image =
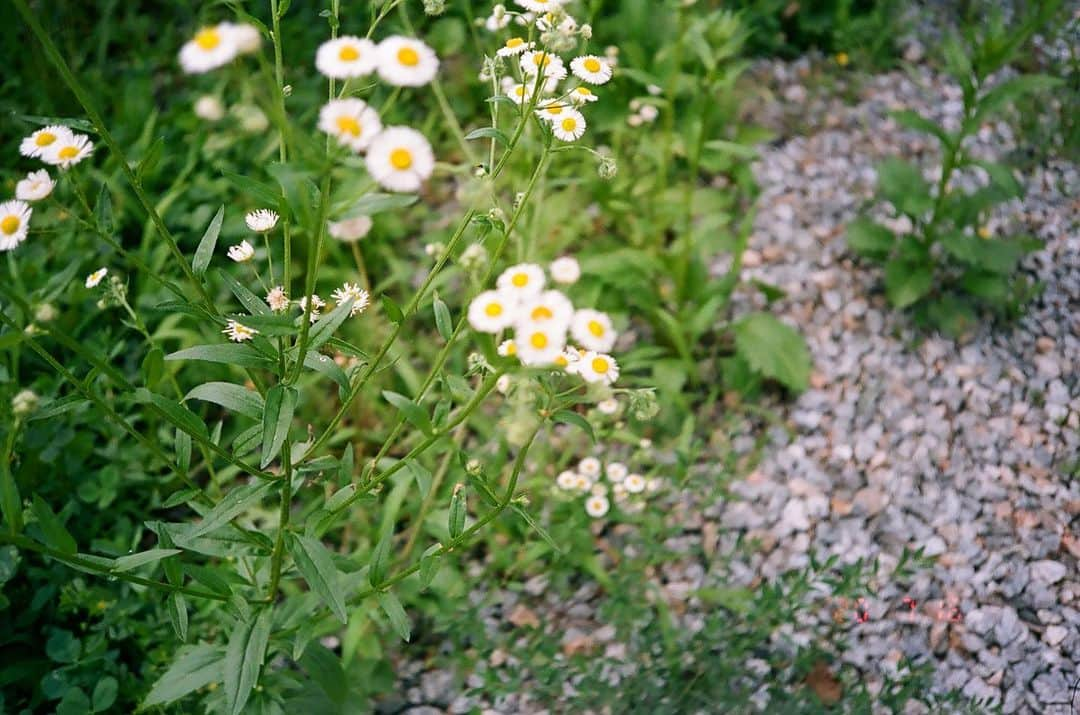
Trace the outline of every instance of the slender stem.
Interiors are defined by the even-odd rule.
[[[412,519],[408,537],[405,545],[401,552],[400,561],[405,563],[409,561],[425,520],[436,500],[440,486],[448,471],[453,458],[463,443],[467,425],[462,423],[454,431],[452,438],[455,448],[446,450],[434,474],[426,496],[423,500],[418,514]]]
[[[284,551],[284,539],[290,518],[292,493],[291,440],[285,439],[282,449],[284,476],[281,487],[279,509],[279,519],[271,559],[271,575],[266,599],[269,603],[275,599],[280,581]]]
[[[362,287],[366,290],[370,291],[371,287],[369,277],[366,268],[366,264],[361,250],[359,245],[359,241],[353,241],[351,244],[351,251],[359,274],[361,278]]]

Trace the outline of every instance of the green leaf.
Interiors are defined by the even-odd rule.
[[[307,346],[309,351],[317,350],[330,339],[340,326],[348,318],[355,300],[349,299],[336,306],[333,310],[319,318],[309,329]]]
[[[151,405],[159,415],[176,427],[181,429],[194,437],[200,438],[205,441],[209,441],[209,436],[206,426],[199,417],[175,401],[143,388],[138,388],[134,394],[136,403]]]
[[[801,335],[769,313],[752,313],[737,321],[732,327],[734,334],[736,350],[746,360],[753,370],[768,378],[776,380],[798,393],[807,389],[812,362],[809,352]]]
[[[381,592],[376,594],[378,602],[383,611],[387,616],[393,628],[404,641],[409,642],[411,635],[411,624],[398,598],[392,592]]]
[[[22,504],[17,484],[12,473],[7,459],[2,459],[0,463],[0,512],[3,516],[7,531],[12,534],[19,534],[22,530]]]
[[[846,228],[846,239],[849,246],[855,252],[868,257],[877,258],[887,255],[892,248],[895,240],[894,234],[888,229],[865,218],[853,220]]]
[[[440,299],[437,293],[433,296],[433,308],[437,330],[444,341],[449,342],[453,333],[453,324],[450,312],[445,302]]]
[[[228,644],[224,666],[224,676],[226,708],[230,715],[240,715],[257,683],[264,660],[270,633],[272,617],[272,609],[264,608],[254,620],[239,622],[234,629]]]
[[[227,523],[236,516],[261,500],[273,485],[269,482],[258,482],[233,489],[212,509],[204,516],[202,521],[192,525],[190,531],[186,533],[186,538],[192,539],[215,530]]]
[[[138,165],[136,171],[136,178],[141,183],[157,166],[163,153],[164,143],[164,138],[159,136],[151,145],[143,156]]]
[[[257,392],[236,384],[224,382],[208,382],[194,388],[184,396],[183,401],[195,399],[211,402],[248,417],[255,419],[261,419],[264,413],[264,400]]]
[[[228,271],[219,269],[216,274],[229,288],[230,290],[247,311],[252,314],[268,314],[272,312],[265,301],[253,293],[246,287],[234,278]]]
[[[363,215],[369,216],[390,210],[405,208],[413,204],[418,200],[418,196],[414,194],[400,194],[370,193],[361,197],[353,203],[345,214],[344,218],[352,218]]]
[[[168,597],[167,603],[171,624],[178,639],[182,642],[187,642],[188,626],[188,615],[186,603],[182,593],[175,592]]]
[[[980,167],[986,171],[990,179],[991,186],[996,190],[995,198],[999,201],[1004,201],[1014,198],[1022,197],[1024,193],[1023,185],[1017,179],[1010,168],[1000,163],[975,159],[969,163]]]
[[[907,162],[893,158],[884,161],[876,167],[879,190],[883,197],[891,203],[900,211],[912,217],[919,217],[931,210],[933,203],[930,193],[930,188],[917,167]]]
[[[374,548],[369,566],[368,576],[370,585],[374,588],[379,588],[384,580],[389,560],[389,553],[391,545],[391,534],[388,533],[383,535]]]
[[[1026,94],[1034,92],[1054,89],[1065,83],[1062,78],[1046,75],[1028,74],[1011,78],[1000,83],[985,93],[978,101],[976,112],[976,123],[979,123],[990,115],[999,111]]]
[[[305,648],[300,664],[307,673],[320,687],[331,701],[339,705],[344,703],[348,695],[348,683],[340,660],[337,655],[317,642]]]
[[[215,214],[202,237],[192,260],[192,269],[194,274],[200,278],[204,275],[214,254],[223,221],[225,207],[222,205]]]
[[[60,663],[74,663],[79,660],[82,649],[82,642],[70,632],[66,630],[59,629],[52,632],[45,645],[45,651],[50,660]]]
[[[192,441],[191,436],[182,430],[178,429],[175,432],[174,450],[176,455],[177,465],[180,471],[186,474],[190,467],[190,463],[192,452]]]
[[[168,704],[212,683],[221,681],[222,651],[218,648],[207,645],[197,645],[181,649],[179,656],[162,676],[155,682],[143,703],[143,707]]]
[[[78,549],[77,543],[61,521],[44,500],[35,493],[32,499],[32,510],[36,518],[46,544],[51,547],[65,554],[72,555],[76,554]]]
[[[342,368],[331,358],[318,352],[309,351],[305,355],[304,366],[327,377],[337,383],[346,393],[350,387],[348,376]]]
[[[464,484],[457,484],[452,494],[448,515],[448,528],[451,539],[455,539],[463,533],[467,512],[467,502]]]
[[[927,264],[915,264],[895,259],[885,265],[885,281],[886,295],[893,306],[901,309],[913,304],[926,295],[931,290],[933,282],[933,271]]]
[[[255,203],[270,207],[278,208],[283,198],[279,190],[272,186],[230,171],[222,171],[223,176],[242,193],[253,199]]]
[[[471,140],[487,138],[494,139],[506,147],[510,144],[508,137],[503,132],[496,128],[492,127],[482,127],[468,133],[465,137],[466,140]]]
[[[155,347],[150,349],[142,361],[141,367],[145,386],[151,388],[157,384],[162,378],[164,371],[164,352],[159,348]]]
[[[296,389],[287,385],[278,384],[268,390],[263,415],[263,430],[261,468],[268,466],[277,456],[279,451],[287,436],[292,422],[298,394]]]
[[[382,297],[382,303],[384,310],[391,321],[396,324],[399,324],[405,319],[402,311],[395,301],[385,294]]]
[[[103,712],[108,710],[112,706],[116,699],[118,692],[118,682],[113,676],[105,676],[98,681],[93,691],[91,701],[94,712]]]
[[[38,126],[61,125],[80,132],[97,135],[97,131],[92,122],[81,118],[54,117],[50,116],[28,115],[17,115],[19,119]]]
[[[98,225],[102,233],[107,235],[111,235],[115,228],[115,221],[111,195],[107,183],[103,181],[100,188],[95,207],[94,212]]]
[[[586,433],[594,444],[596,443],[596,437],[592,425],[583,416],[576,412],[564,409],[556,411],[552,416],[552,421],[573,425],[577,427]]]
[[[291,552],[298,569],[309,586],[331,610],[342,623],[346,624],[348,619],[344,595],[339,582],[340,578],[339,572],[334,565],[331,554],[319,540],[295,534],[290,540],[292,546]]]
[[[161,560],[181,553],[181,550],[170,548],[155,548],[149,550],[117,558],[113,570],[115,572],[125,572],[133,570],[147,564],[156,562]]]
[[[890,113],[892,118],[903,127],[935,136],[946,147],[952,147],[954,139],[944,128],[914,111],[908,110],[903,110]]]
[[[407,420],[426,435],[432,434],[433,429],[426,411],[416,403],[403,395],[390,391],[383,391],[383,397],[396,408],[401,411]]]
[[[349,484],[344,487],[336,491],[325,503],[324,508],[328,511],[335,511],[341,507],[354,495],[358,487],[354,484]]]
[[[233,365],[243,367],[265,368],[273,365],[273,361],[258,352],[249,345],[236,343],[223,343],[197,346],[177,351],[165,356],[165,361],[194,360]]]
[[[441,549],[441,544],[433,544],[421,555],[419,570],[419,575],[421,590],[427,590],[438,571],[441,561],[437,555]]]

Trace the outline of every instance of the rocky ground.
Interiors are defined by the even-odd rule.
[[[757,72],[777,97],[765,121],[793,134],[764,148],[754,171],[763,190],[750,248],[744,258],[746,275],[782,287],[788,295],[770,308],[805,334],[816,365],[811,389],[793,403],[778,408],[794,435],[778,428],[757,469],[731,486],[736,498],[705,505],[684,494],[672,516],[687,525],[686,552],[702,553],[702,539],[719,539],[719,550],[730,550],[737,535],[754,536],[759,549],[726,576],[746,585],[807,564],[809,554],[838,555],[842,563],[880,558],[876,591],[865,601],[866,619],[850,626],[845,660],[861,670],[872,691],[906,659],[933,664],[935,689],[993,701],[1007,713],[1068,713],[1072,687],[1080,675],[1080,480],[1076,480],[1080,441],[1080,171],[1073,165],[1055,162],[1026,173],[1027,197],[1004,207],[988,226],[993,232],[1025,228],[1047,244],[1024,262],[1024,270],[1047,285],[1022,319],[1012,324],[987,324],[963,343],[919,333],[884,302],[879,269],[855,261],[844,244],[843,229],[873,194],[875,162],[898,154],[918,161],[931,179],[939,169],[934,141],[899,128],[888,116],[890,109],[913,109],[948,124],[961,116],[960,90],[928,69],[809,83],[810,62],[762,65]],[[520,593],[506,591],[497,620],[532,617],[535,609],[569,649],[581,638],[616,663],[622,653],[611,628],[595,618],[597,589],[588,585],[570,598],[547,593],[535,579]],[[523,697],[493,702],[462,694],[471,686],[483,690],[481,674],[462,680],[412,663],[402,674],[410,682],[398,707],[412,713],[467,712],[474,707],[499,713],[559,711]],[[696,621],[694,590],[710,582],[709,566],[689,560],[672,564],[660,579],[670,600],[685,602],[685,624]],[[1014,137],[1005,123],[985,126],[972,150],[989,159],[1011,150]],[[935,560],[909,583],[890,583],[888,575],[906,546]],[[488,666],[498,668],[507,655],[494,653]],[[960,188],[978,178],[961,176]],[[751,438],[735,442],[749,451]]]

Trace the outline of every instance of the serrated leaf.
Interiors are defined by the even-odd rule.
[[[320,541],[306,536],[294,535],[290,540],[293,546],[291,552],[298,569],[309,586],[344,625],[348,621],[344,595],[339,582],[340,576],[330,553]]]
[[[224,679],[226,708],[230,715],[239,715],[243,710],[258,680],[263,663],[270,634],[272,611],[269,607],[262,610],[254,620],[238,623],[230,637],[224,663]]]
[[[204,275],[214,254],[223,221],[225,208],[223,204],[215,214],[202,237],[192,260],[192,269],[194,274],[200,278]]]
[[[433,431],[433,429],[426,411],[416,403],[405,396],[395,392],[389,391],[383,391],[383,397],[391,404],[398,409],[411,424],[419,429],[426,435],[430,435]]]
[[[145,551],[116,558],[114,563],[113,572],[126,572],[140,567],[147,564],[156,562],[161,560],[181,553],[181,550],[170,548],[156,548]]]
[[[35,493],[32,500],[32,509],[46,544],[51,547],[65,554],[72,555],[76,554],[78,549],[76,541],[47,503]]]
[[[736,350],[754,370],[768,378],[776,380],[797,393],[807,389],[812,363],[809,352],[801,335],[769,313],[751,313],[733,324]]]
[[[212,683],[221,681],[221,668],[224,655],[221,649],[207,645],[198,645],[181,650],[181,654],[161,677],[155,682],[143,703],[144,707],[168,704]]]
[[[433,308],[437,330],[444,341],[449,341],[453,333],[453,321],[449,309],[444,301],[442,301],[436,292],[433,298]]]
[[[591,424],[580,414],[566,409],[556,411],[552,416],[553,421],[572,425],[577,427],[586,433],[592,442],[596,444],[596,437]]]
[[[902,309],[915,303],[931,290],[933,282],[933,271],[927,264],[915,264],[899,260],[892,260],[885,265],[885,281],[886,295],[893,306]]]
[[[400,602],[394,594],[390,592],[381,592],[376,594],[377,601],[385,614],[386,614],[393,628],[404,641],[409,642],[411,635],[411,624]]]
[[[194,399],[211,402],[248,417],[255,419],[261,419],[264,413],[264,399],[256,392],[236,384],[224,382],[208,382],[194,388],[184,396],[183,401]]]
[[[194,360],[233,365],[240,367],[270,367],[274,362],[248,345],[236,343],[224,343],[219,344],[202,345],[176,351],[165,356],[165,361]]]
[[[287,436],[291,426],[298,394],[296,389],[290,386],[278,384],[271,388],[267,392],[263,414],[263,430],[261,468],[268,466],[277,456]]]

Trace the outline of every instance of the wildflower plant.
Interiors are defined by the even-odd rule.
[[[296,667],[317,680],[326,672],[328,652],[316,640],[354,623],[378,624],[408,641],[412,621],[397,592],[428,589],[446,556],[458,553],[507,510],[550,543],[518,489],[530,448],[558,423],[591,433],[586,407],[621,390],[614,320],[569,295],[582,270],[568,255],[543,268],[523,219],[550,164],[569,150],[600,155],[587,144],[591,88],[613,79],[612,63],[586,50],[590,29],[570,18],[561,2],[520,2],[520,10],[504,11],[517,35],[492,48],[479,69],[490,95],[490,125],[465,134],[453,113],[439,79],[441,59],[415,32],[404,2],[372,3],[365,28],[335,0],[323,14],[329,35],[312,57],[292,57],[281,33],[290,3],[269,0],[269,25],[247,14],[196,29],[176,54],[177,68],[204,93],[190,111],[208,124],[235,114],[246,132],[268,135],[274,156],[225,174],[200,236],[171,230],[148,182],[166,147],[159,139],[133,162],[26,0],[14,0],[16,8],[87,118],[54,120],[26,137],[19,148],[27,161],[43,161],[18,189],[19,197],[0,204],[0,245],[17,264],[24,242],[41,240],[64,219],[78,222],[80,250],[108,253],[107,265],[74,263],[69,276],[83,271],[83,299],[121,309],[139,347],[137,381],[116,366],[116,354],[68,337],[9,286],[4,286],[3,336],[55,372],[66,386],[42,407],[36,393],[20,392],[0,465],[1,544],[155,596],[180,646],[141,704],[152,708],[195,697],[207,711],[234,713],[285,704],[306,694],[289,671]],[[91,410],[146,458],[141,468],[154,480],[152,512],[129,551],[99,550],[64,526],[64,511],[43,499],[33,481],[18,478],[24,420],[54,418],[77,408]],[[455,189],[463,215],[420,270],[400,279],[372,271],[363,243],[379,220],[409,222],[412,208],[446,186]],[[118,231],[118,200],[133,201],[146,216],[149,234],[166,252],[134,250]],[[473,426],[490,418],[493,393],[511,379],[518,389],[509,428],[496,440],[481,439]],[[464,163],[442,156],[413,110],[433,99]],[[226,108],[213,84],[254,67],[242,102]],[[413,360],[408,341],[441,342],[424,367]],[[417,489],[421,506],[412,514],[399,513],[405,493]],[[151,306],[129,299],[129,284],[157,297]],[[122,186],[109,173],[86,168],[96,162],[115,164]],[[512,159],[531,167],[524,180],[508,169]],[[392,416],[372,429],[369,414],[388,409]],[[420,528],[435,513],[443,515],[435,534]],[[450,464],[460,464],[463,481],[449,484]],[[31,202],[48,201],[52,209],[39,219]],[[422,319],[436,330],[420,337]],[[296,22],[315,22],[294,9]]]

